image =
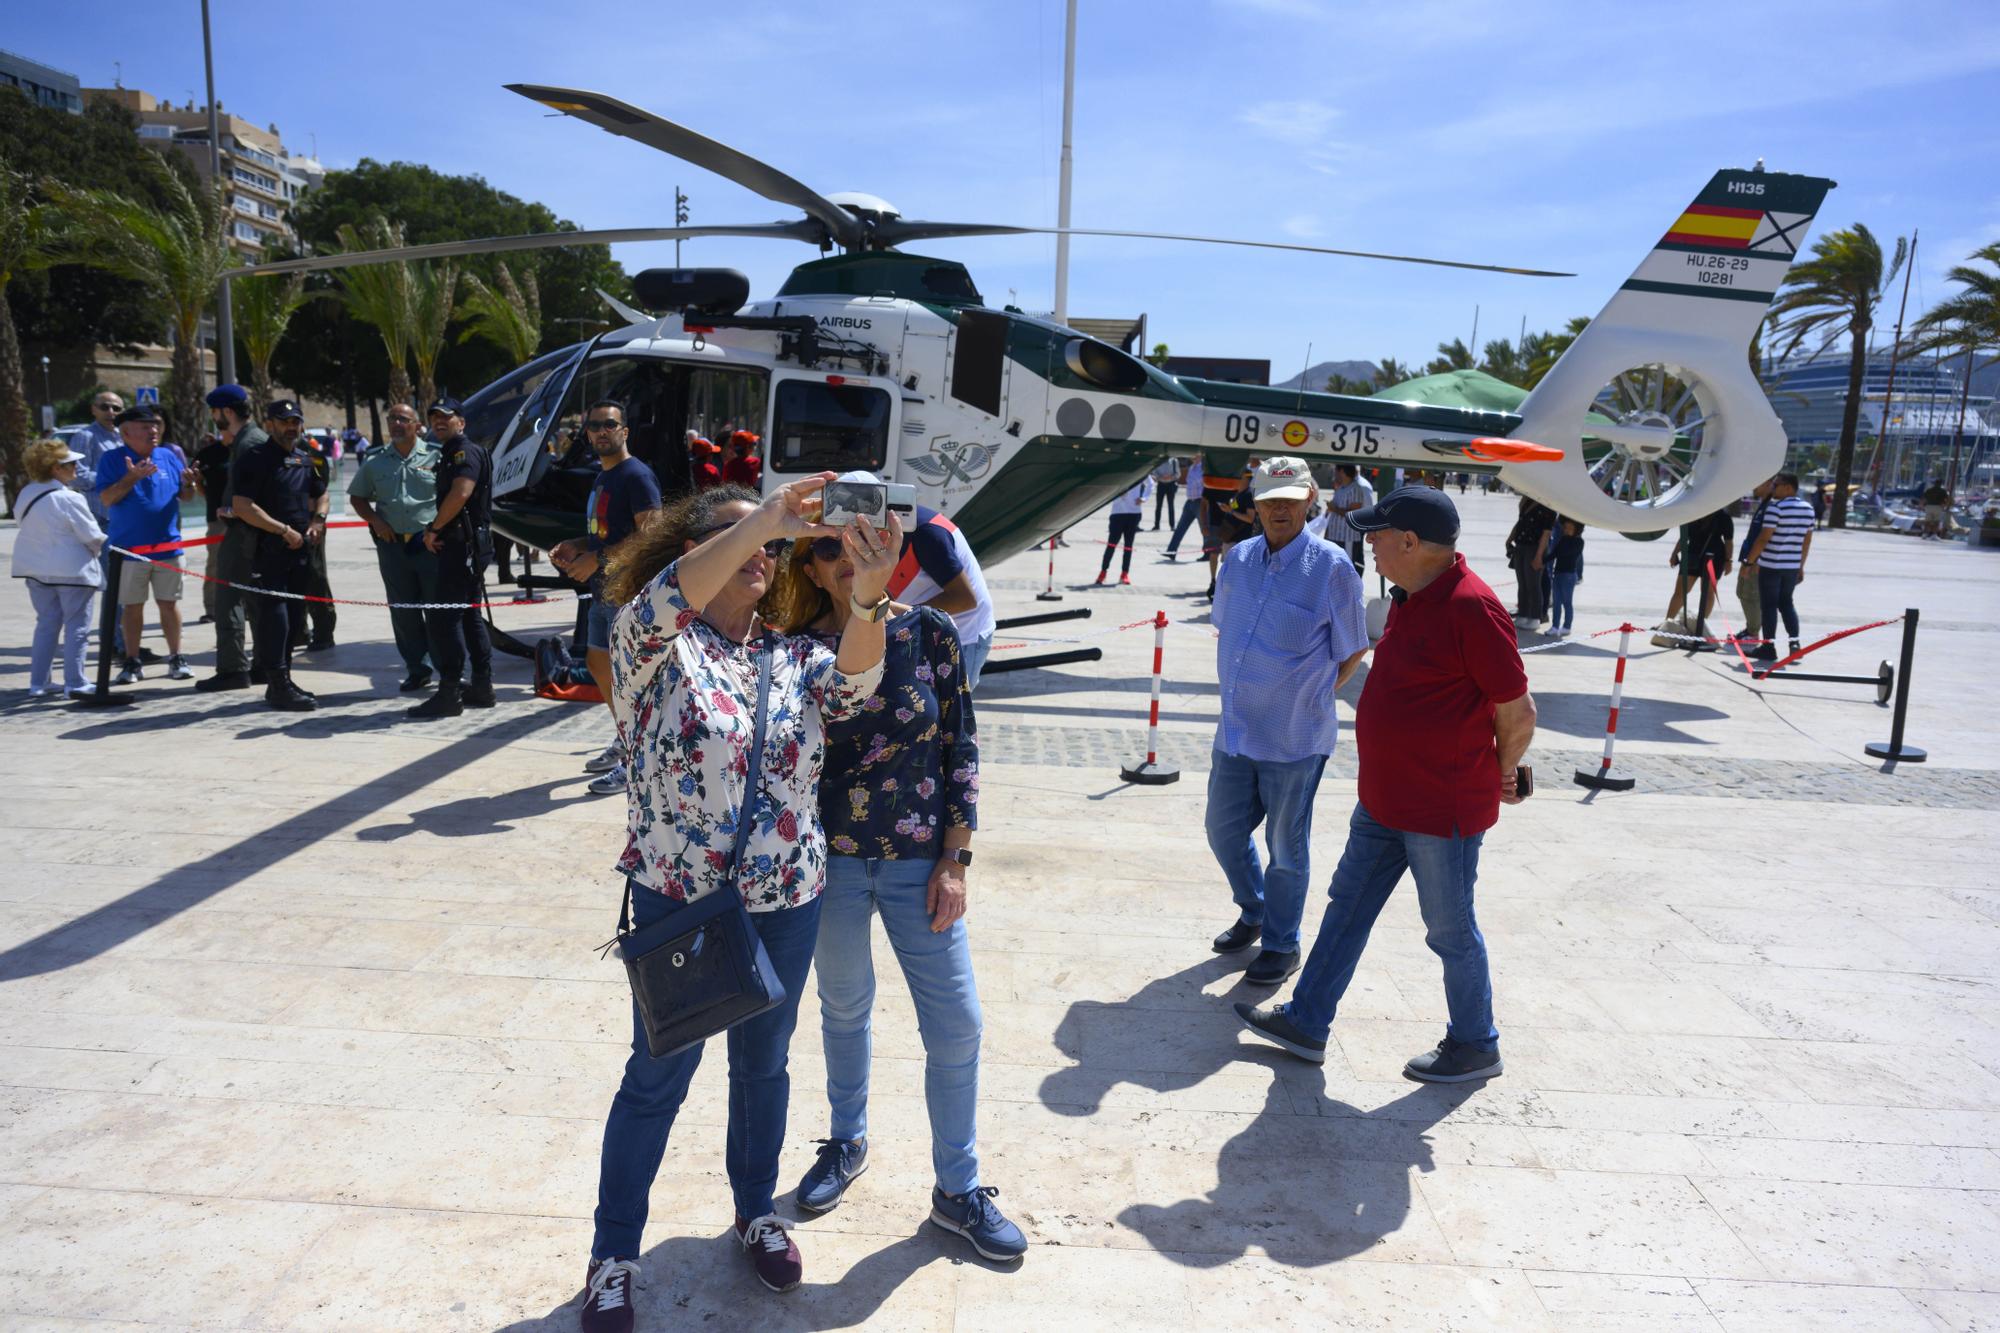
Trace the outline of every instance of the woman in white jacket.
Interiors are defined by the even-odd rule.
[[[32,645],[29,696],[37,698],[51,693],[51,669],[59,637],[64,641],[64,692],[75,695],[85,689],[84,665],[90,610],[103,576],[97,557],[105,539],[83,496],[71,488],[82,455],[58,440],[47,440],[30,446],[24,460],[31,483],[15,500],[19,526],[12,559],[12,576],[25,580],[37,618]]]

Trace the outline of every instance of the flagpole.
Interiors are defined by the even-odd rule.
[[[1060,325],[1067,323],[1068,311],[1069,228],[1071,221],[1072,127],[1073,121],[1077,0],[1066,0],[1064,85],[1059,177],[1058,227],[1053,321]]]

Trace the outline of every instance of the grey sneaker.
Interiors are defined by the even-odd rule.
[[[173,654],[169,659],[168,679],[177,681],[193,679],[194,674],[188,665],[184,656],[180,654]]]
[[[587,789],[591,794],[602,795],[623,794],[627,788],[627,777],[625,765],[621,762],[616,766],[600,774],[589,783]]]
[[[1243,1024],[1255,1035],[1304,1060],[1323,1065],[1326,1057],[1326,1041],[1312,1038],[1292,1023],[1282,1006],[1257,1008],[1243,1002],[1236,1002],[1233,1007]]]
[[[605,773],[622,766],[625,756],[622,744],[615,740],[598,754],[587,761],[582,768],[585,773],[596,774]]]
[[[143,678],[143,671],[141,661],[133,658],[127,658],[122,662],[120,670],[113,680],[113,684],[122,686],[137,683]]]
[[[1302,963],[1302,953],[1298,950],[1283,952],[1266,949],[1261,951],[1244,973],[1243,979],[1247,984],[1276,986],[1300,970]]]
[[[1434,1050],[1415,1057],[1405,1065],[1404,1076],[1418,1081],[1452,1083],[1485,1079],[1502,1074],[1504,1066],[1498,1050],[1486,1051],[1446,1036]]]

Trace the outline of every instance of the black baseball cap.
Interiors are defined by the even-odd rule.
[[[1461,526],[1455,505],[1442,491],[1428,486],[1407,485],[1393,490],[1374,505],[1354,511],[1345,519],[1354,530],[1366,532],[1392,528],[1412,532],[1422,540],[1442,545],[1455,544]]]
[[[457,416],[463,414],[462,406],[457,399],[449,396],[443,396],[434,401],[427,410],[427,415],[443,414],[449,416]]]
[[[114,424],[121,425],[130,422],[138,422],[159,423],[162,419],[156,407],[150,404],[138,404],[125,408],[114,416]]]
[[[303,420],[303,414],[295,401],[288,399],[277,399],[269,403],[264,410],[263,417],[267,420],[279,420],[290,419]]]

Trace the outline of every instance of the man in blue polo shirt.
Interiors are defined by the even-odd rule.
[[[891,597],[908,605],[928,605],[949,615],[958,634],[968,690],[976,688],[992,645],[996,627],[994,606],[980,566],[961,530],[939,511],[917,505],[914,523],[907,524],[900,560],[887,586]],[[872,473],[844,474],[839,480],[877,481]]]
[[[1309,872],[1309,844],[1314,796],[1338,735],[1334,693],[1353,674],[1369,645],[1361,581],[1346,552],[1304,530],[1316,487],[1304,462],[1287,456],[1265,459],[1252,475],[1250,490],[1263,532],[1231,547],[1221,560],[1214,602],[1222,712],[1214,744],[1206,817],[1208,841],[1230,885],[1240,919],[1212,942],[1216,953],[1237,953],[1262,937],[1263,949],[1245,973],[1245,982],[1276,986],[1300,967],[1299,932]],[[1252,834],[1264,823],[1271,865],[1261,864]]]
[[[194,495],[194,479],[175,450],[160,447],[162,424],[158,412],[147,404],[121,410],[115,418],[122,444],[102,454],[95,473],[96,490],[107,512],[107,544],[129,550],[180,541],[179,502]],[[156,602],[168,654],[168,679],[193,678],[181,652],[181,621],[178,604],[182,586],[181,551],[152,553],[150,560],[126,558],[116,590],[126,654],[116,684],[131,684],[142,678],[142,667],[138,655],[148,589]]]

